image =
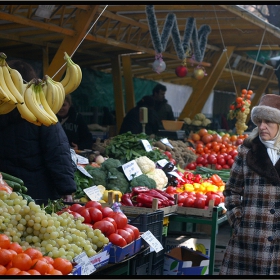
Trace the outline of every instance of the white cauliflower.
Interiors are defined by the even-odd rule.
[[[146,156],[142,156],[140,157],[135,159],[135,160],[139,167],[142,172],[143,173],[145,174],[149,172],[153,172],[154,171],[156,167],[155,168],[155,163],[150,159]]]
[[[168,179],[166,175],[162,169],[160,169],[156,168],[154,171],[146,174],[148,177],[153,179],[156,183],[156,188],[162,190],[165,186],[166,188],[167,182],[168,184]]]

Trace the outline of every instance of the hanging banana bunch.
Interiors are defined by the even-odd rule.
[[[82,78],[82,72],[80,66],[74,63],[69,55],[65,52],[64,55],[65,53],[64,59],[66,60],[67,64],[66,72],[64,77],[62,81],[61,79],[61,83],[63,86],[65,91],[65,95],[67,95],[71,93],[80,85]]]

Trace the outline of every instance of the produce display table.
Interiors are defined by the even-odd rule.
[[[211,238],[210,253],[209,274],[209,275],[213,275],[214,269],[215,258],[216,240],[217,231],[220,224],[226,221],[227,221],[227,219],[226,215],[222,213],[224,209],[224,208],[219,206],[213,208],[213,212],[212,217],[208,218],[206,217],[194,216],[175,214],[170,215],[169,217],[169,221],[181,222],[186,224],[189,223],[193,224],[193,232],[195,232],[195,225],[198,224],[204,224],[211,225]]]

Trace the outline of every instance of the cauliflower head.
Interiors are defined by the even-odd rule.
[[[155,163],[150,159],[146,156],[142,156],[135,159],[135,160],[139,167],[142,172],[143,173],[145,174],[151,172],[155,170]]]
[[[161,190],[167,185],[168,181],[168,179],[166,175],[162,169],[160,169],[156,168],[154,171],[146,174],[149,178],[153,179],[156,183],[156,188]]]

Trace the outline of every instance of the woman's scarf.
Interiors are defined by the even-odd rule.
[[[278,160],[280,156],[280,150],[279,148],[275,146],[276,139],[277,139],[280,133],[280,129],[279,128],[277,134],[272,140],[266,141],[262,140],[260,136],[259,137],[260,141],[264,144],[267,149],[268,154],[274,166]]]

